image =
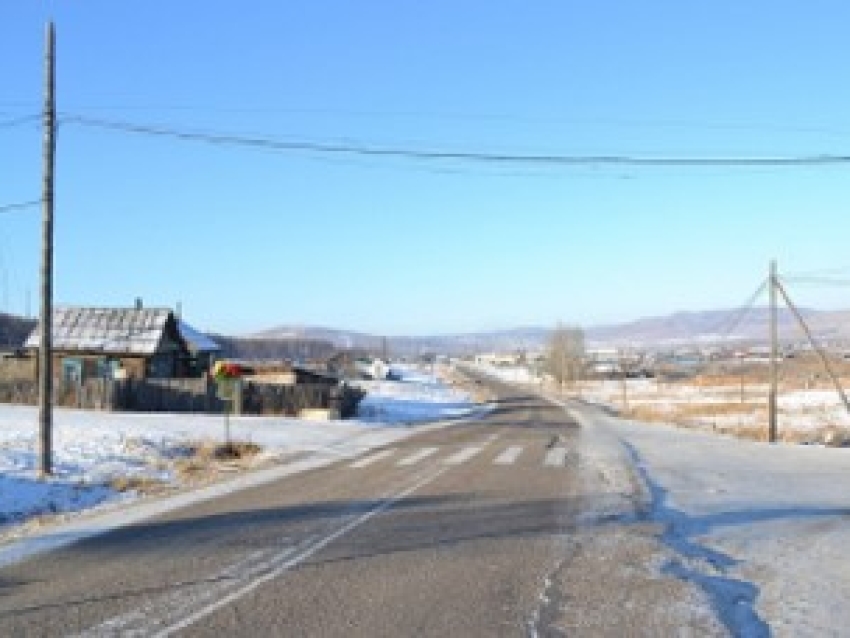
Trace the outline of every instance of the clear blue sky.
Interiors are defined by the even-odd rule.
[[[559,168],[359,158],[223,147],[97,130],[66,122],[58,136],[56,215],[56,302],[99,305],[130,304],[137,295],[153,306],[182,302],[188,319],[202,329],[244,333],[284,323],[317,324],[391,334],[449,332],[567,321],[592,325],[669,312],[739,306],[757,286],[773,256],[785,272],[850,267],[850,166],[793,168]],[[58,110],[65,113],[179,128],[311,141],[484,152],[709,156],[850,154],[849,4],[841,1],[589,2],[570,1],[200,2],[200,1],[4,2],[0,13],[0,123],[40,110],[44,23],[50,17],[56,22]],[[0,305],[15,312],[37,307],[39,210],[0,214]],[[41,134],[37,122],[0,129],[0,205],[39,198]],[[805,288],[796,293],[801,304],[825,308],[850,307],[850,288]]]

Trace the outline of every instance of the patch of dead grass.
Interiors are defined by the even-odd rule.
[[[227,443],[205,441],[190,446],[188,456],[177,461],[174,465],[177,475],[183,481],[195,481],[213,476],[225,465],[232,469],[234,463],[246,465],[262,451],[262,447],[254,442],[234,441]]]
[[[682,422],[690,419],[735,416],[751,416],[763,408],[760,404],[735,402],[692,402],[690,403],[669,403],[662,406],[650,404],[644,404],[634,405],[624,412],[624,416],[634,419],[655,422]]]
[[[109,486],[113,489],[120,492],[136,492],[142,494],[155,494],[164,491],[167,487],[167,483],[160,479],[152,477],[138,476],[124,476],[111,479]]]

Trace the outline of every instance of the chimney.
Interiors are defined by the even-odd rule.
[[[143,301],[141,297],[137,297],[135,300],[135,309],[138,310],[142,310],[143,308]]]

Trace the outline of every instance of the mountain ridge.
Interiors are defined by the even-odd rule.
[[[756,307],[744,313],[739,309],[722,309],[702,311],[678,311],[664,315],[649,316],[625,322],[583,327],[589,345],[604,346],[625,345],[652,348],[732,339],[766,342],[768,338],[769,307]],[[430,335],[386,336],[388,348],[396,354],[415,354],[425,352],[437,352],[449,354],[468,354],[483,351],[533,350],[543,348],[553,328],[540,326],[527,326],[497,330]],[[301,324],[280,326],[255,333],[252,337],[317,339],[328,341],[341,348],[362,348],[381,351],[385,337],[365,332],[323,327],[312,327]],[[799,309],[815,336],[821,339],[850,340],[850,310],[817,310]],[[779,308],[779,336],[790,341],[804,338],[791,311],[786,308]]]

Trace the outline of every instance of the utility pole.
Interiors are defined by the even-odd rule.
[[[629,411],[628,389],[627,368],[625,352],[621,352],[619,356],[621,388],[621,400],[624,412]]]
[[[776,260],[770,262],[769,280],[770,318],[770,383],[768,399],[768,418],[769,422],[768,437],[769,442],[775,443],[778,437],[777,424],[778,365],[778,321],[777,290],[778,282]]]
[[[44,131],[43,148],[43,211],[42,234],[41,291],[41,328],[39,354],[39,473],[42,478],[52,475],[52,325],[53,227],[55,140],[55,34],[53,22],[48,22],[46,30],[45,77],[45,98],[43,118]]]

